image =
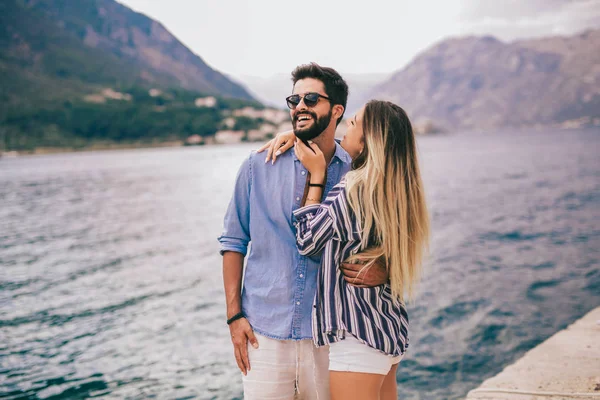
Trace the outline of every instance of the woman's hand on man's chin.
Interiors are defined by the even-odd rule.
[[[295,145],[294,150],[298,158],[311,175],[311,182],[314,183],[323,183],[327,166],[323,152],[320,149],[317,144],[309,140],[308,145],[297,138]],[[316,180],[313,182],[313,178]]]

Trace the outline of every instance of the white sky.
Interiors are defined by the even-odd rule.
[[[341,73],[390,73],[403,67],[417,54],[443,38],[454,36],[491,34],[502,40],[509,41],[520,38],[577,33],[587,28],[600,28],[600,0],[368,0],[364,1],[314,0],[291,1],[281,0],[117,0],[129,7],[161,22],[168,30],[212,67],[233,77],[248,76],[268,77],[278,73],[289,73],[297,65],[313,61],[336,68]]]

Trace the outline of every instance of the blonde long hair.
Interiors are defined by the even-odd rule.
[[[415,138],[410,121],[404,110],[391,102],[372,100],[365,107],[362,126],[364,134],[364,149],[353,163],[354,169],[346,174],[347,184],[346,188],[348,201],[362,227],[362,248],[367,250],[362,252],[360,257],[351,257],[349,261],[359,259],[367,262],[366,269],[377,259],[384,260],[389,272],[392,294],[403,301],[407,293],[409,299],[414,297],[416,283],[420,277],[424,256],[429,244],[429,219],[417,157]]]

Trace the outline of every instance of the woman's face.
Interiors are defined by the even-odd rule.
[[[341,145],[348,154],[354,159],[361,153],[364,147],[364,136],[362,123],[364,112],[364,107],[362,107],[354,116],[346,121],[347,127],[347,131],[341,142]]]

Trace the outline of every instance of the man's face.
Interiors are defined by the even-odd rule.
[[[316,105],[309,107],[306,105],[303,98],[294,110],[290,111],[294,133],[300,139],[305,141],[313,139],[321,134],[330,125],[332,114],[332,106],[329,100],[320,97]],[[303,97],[306,93],[315,92],[327,97],[323,83],[319,80],[311,78],[298,80],[294,86],[293,94],[297,94]]]

